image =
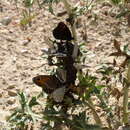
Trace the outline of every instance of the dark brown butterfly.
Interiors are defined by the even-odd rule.
[[[44,92],[47,92],[45,93],[50,94],[55,90],[61,86],[61,83],[60,82],[55,75],[39,75],[35,77],[34,76],[33,81],[34,83],[42,88]]]
[[[57,27],[53,30],[53,35],[56,39],[61,40],[65,40],[69,41],[73,40],[73,38],[69,29],[63,22],[60,22]]]
[[[66,87],[62,85],[55,75],[40,75],[35,77],[34,76],[33,81],[34,83],[39,86],[42,87],[43,91],[50,95],[54,100],[54,101],[58,102],[62,102],[63,100],[66,89]]]

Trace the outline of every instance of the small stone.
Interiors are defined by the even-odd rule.
[[[15,63],[16,63],[17,59],[17,57],[12,57],[12,62]]]
[[[9,36],[5,38],[7,39],[6,40],[10,42],[16,42],[16,40],[15,39],[11,39],[13,38]]]
[[[7,111],[3,110],[0,110],[0,117],[1,121],[5,121],[7,116],[9,116],[11,113],[10,112],[6,110]],[[1,124],[1,123],[0,122],[0,124]],[[0,126],[0,128],[1,128],[1,127]]]
[[[21,50],[21,53],[27,53],[29,51],[27,50],[23,50],[25,49]]]
[[[2,97],[4,92],[4,90],[0,89],[0,97]]]
[[[17,96],[17,92],[14,90],[8,90],[8,95],[11,96]]]
[[[1,99],[0,101],[0,105],[2,106],[3,105],[3,101]]]
[[[15,99],[14,97],[10,97],[7,101],[8,104],[10,105],[14,104],[16,100]]]
[[[15,88],[15,85],[9,85],[7,89],[11,89]]]
[[[28,40],[23,40],[22,43],[22,45],[26,46],[30,41]]]
[[[0,22],[1,24],[2,22],[2,24],[7,26],[12,20],[10,17],[7,17],[3,18]]]
[[[9,107],[9,111],[15,111],[18,107],[18,105],[14,104],[13,105]]]

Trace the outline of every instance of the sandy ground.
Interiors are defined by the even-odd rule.
[[[45,74],[50,73],[45,70],[48,69],[47,61],[42,58],[42,54],[41,49],[46,47],[47,45],[45,41],[45,37],[49,37],[52,39],[54,39],[51,32],[58,22],[63,20],[66,16],[63,18],[58,18],[50,13],[44,9],[36,9],[37,16],[33,19],[32,27],[30,27],[25,31],[21,30],[19,24],[21,17],[21,13],[22,7],[18,5],[19,11],[13,3],[6,0],[1,0],[0,3],[3,9],[3,12],[0,12],[0,21],[7,17],[11,18],[12,21],[7,25],[0,24],[0,120],[1,122],[5,121],[5,117],[13,110],[18,106],[17,92],[23,90],[29,95],[37,95],[41,90],[40,88],[33,84],[32,79],[35,76],[39,74]],[[88,14],[87,13],[83,16],[79,16],[79,27],[77,28],[78,40],[79,43],[85,43],[87,52],[86,57],[86,63],[91,71],[92,72],[101,64],[108,62],[113,62],[113,57],[109,57],[109,55],[113,50],[113,38],[119,40],[122,44],[126,44],[130,42],[130,32],[128,27],[126,21],[122,22],[119,22],[119,19],[115,19],[113,16],[115,15],[115,11],[112,6],[105,4],[99,5],[93,9],[92,13]],[[56,13],[61,11],[63,7],[60,3],[56,8]],[[85,31],[87,31],[87,35],[88,37],[87,41],[83,41],[83,35]],[[95,15],[96,20],[93,19]],[[29,41],[26,39],[32,39]],[[85,29],[86,25],[86,30]]]

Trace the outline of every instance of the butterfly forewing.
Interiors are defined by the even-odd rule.
[[[53,35],[56,39],[61,40],[65,40],[69,41],[73,39],[70,31],[68,27],[62,22],[60,22],[57,27],[53,30]]]
[[[49,94],[53,92],[55,90],[60,87],[60,83],[58,79],[53,75],[40,75],[35,77],[34,76],[33,81],[34,83],[39,86],[42,87],[43,91],[44,91]]]

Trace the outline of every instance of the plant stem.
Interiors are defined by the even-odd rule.
[[[72,14],[72,8],[70,4],[67,0],[62,0],[67,11],[68,16],[71,16]],[[77,41],[76,29],[75,28],[75,24],[74,22],[72,26],[71,24],[71,28],[74,39],[74,41]],[[74,18],[73,19],[74,21]]]
[[[124,88],[124,92],[123,103],[123,123],[126,124],[128,123],[128,87],[130,86],[126,85]]]
[[[73,35],[74,41],[75,45],[74,43],[74,48],[72,56],[74,59],[77,57],[78,51],[77,36],[75,26],[75,22],[72,24],[71,25],[71,30]],[[73,15],[72,8],[70,4],[67,0],[62,0],[63,3],[67,11],[67,13],[69,17]],[[75,21],[74,17],[72,19]]]
[[[130,83],[130,60],[128,63],[128,68],[127,77],[127,81],[126,86],[125,84],[123,91],[124,91],[123,94],[124,92],[123,101],[123,123],[126,124],[128,123],[128,94]]]
[[[97,95],[98,98],[103,106],[102,108],[106,113],[110,113],[110,110],[109,110],[107,105],[104,101],[101,95]],[[108,115],[106,120],[108,124],[109,129],[111,130],[112,128],[111,120],[112,121],[114,117],[114,116],[111,112],[112,116],[111,117],[109,116]],[[114,119],[115,121],[117,120],[115,119]]]
[[[93,104],[91,100],[89,99],[87,103],[86,101],[86,104],[92,111],[94,118],[94,119],[96,123],[96,124],[101,125],[102,125],[102,122],[97,113]]]

